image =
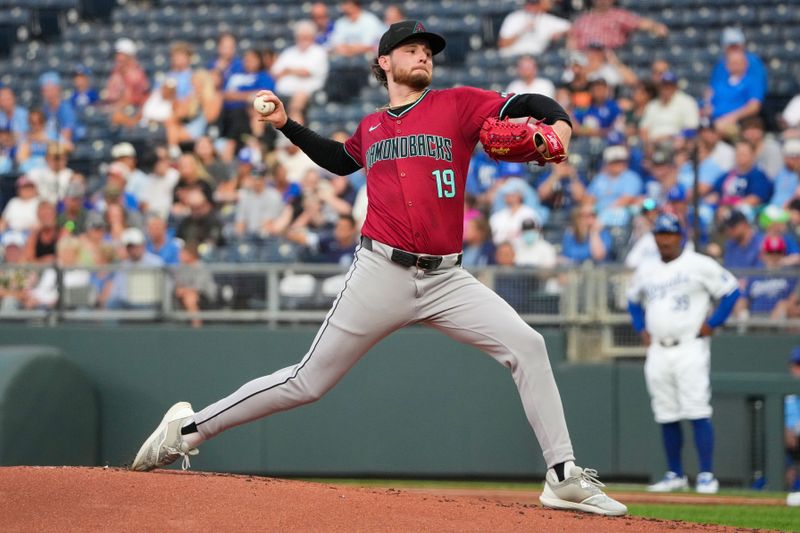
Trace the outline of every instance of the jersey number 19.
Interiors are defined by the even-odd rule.
[[[454,173],[452,169],[446,169],[442,171],[438,170],[434,170],[431,174],[436,178],[438,198],[453,198],[456,194]]]

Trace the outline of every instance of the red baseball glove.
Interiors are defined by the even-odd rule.
[[[492,159],[513,162],[536,162],[539,166],[543,166],[547,163],[559,163],[565,161],[567,157],[565,146],[553,128],[540,120],[532,123],[530,121],[524,123],[512,122],[507,119],[488,118],[483,124],[480,134],[480,141],[484,149]]]

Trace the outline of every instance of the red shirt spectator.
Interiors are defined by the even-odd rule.
[[[123,106],[131,104],[138,107],[144,103],[148,96],[149,82],[146,73],[139,64],[135,57],[137,49],[135,43],[129,39],[121,38],[115,44],[115,60],[114,67],[108,79],[106,90],[106,101],[113,106]]]
[[[613,7],[614,0],[594,0],[594,6],[589,12],[579,16],[571,28],[569,39],[571,47],[583,50],[587,49],[591,43],[600,43],[606,48],[617,48],[625,44],[630,34],[637,30],[649,31],[661,37],[666,36],[668,30],[666,26],[653,20],[642,17],[628,10]]]

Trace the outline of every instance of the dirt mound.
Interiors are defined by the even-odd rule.
[[[0,516],[0,530],[5,532],[124,531],[209,531],[246,532],[255,531],[361,531],[446,532],[565,531],[578,532],[687,530],[704,531],[733,531],[729,528],[628,517],[611,518],[575,513],[546,510],[532,503],[507,502],[492,498],[490,494],[481,497],[412,492],[403,490],[354,488],[270,478],[167,470],[150,473],[136,473],[113,468],[39,467],[0,467],[0,500],[4,509]]]

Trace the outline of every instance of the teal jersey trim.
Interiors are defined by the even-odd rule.
[[[415,102],[409,107],[404,110],[398,114],[394,114],[391,110],[387,110],[387,113],[391,116],[397,118],[407,113],[423,100],[428,93],[429,93],[430,89],[426,89],[424,93],[420,96],[416,102]]]
[[[518,94],[515,94],[508,98],[498,114],[498,118],[503,118],[503,115],[507,107],[512,100],[518,96]]]

